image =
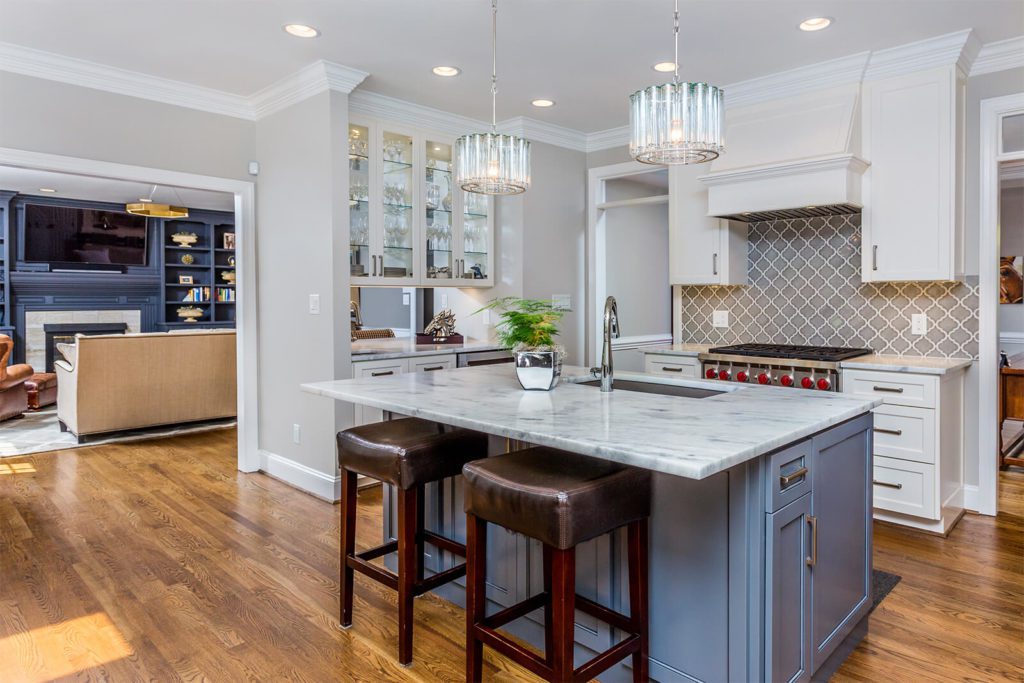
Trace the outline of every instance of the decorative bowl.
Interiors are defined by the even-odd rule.
[[[189,323],[195,323],[204,313],[203,309],[193,306],[189,306],[187,307],[179,307],[177,310],[178,317]]]
[[[221,278],[228,283],[235,283],[236,275],[235,271],[223,271],[221,274]]]
[[[174,243],[182,247],[190,248],[198,242],[198,236],[194,233],[179,232],[171,235],[171,238]]]

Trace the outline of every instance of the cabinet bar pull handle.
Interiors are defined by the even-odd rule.
[[[905,388],[899,387],[889,387],[873,386],[873,390],[876,391],[894,393],[903,393]]]
[[[878,269],[877,260],[878,246],[873,244],[872,251],[872,269],[876,272]]]
[[[441,370],[445,369],[445,366],[441,365],[443,366],[436,366],[424,368],[423,369],[424,372],[434,371]]]
[[[373,267],[373,276],[377,276],[378,275],[377,266],[377,257],[375,254],[373,257],[372,255]]]
[[[713,275],[718,275],[718,255],[717,253],[713,253]]]
[[[395,371],[389,370],[385,371],[371,372],[371,376],[373,377],[393,375]]]
[[[669,372],[674,372],[678,373],[682,372],[682,368],[670,367],[664,366],[663,368],[662,366],[662,371]]]
[[[875,485],[898,490],[902,489],[903,485],[900,483],[892,483],[875,480],[873,480],[873,484]]]
[[[812,515],[807,515],[807,522],[811,528],[811,552],[810,556],[806,558],[806,562],[807,566],[812,567],[816,566],[817,562],[818,539],[817,524],[817,517]]]
[[[802,467],[788,475],[780,475],[780,484],[782,487],[786,487],[792,482],[805,476],[808,472],[808,467]]]
[[[879,433],[890,434],[898,436],[902,435],[902,430],[900,429],[893,430],[891,429],[880,428],[876,427],[874,431]]]

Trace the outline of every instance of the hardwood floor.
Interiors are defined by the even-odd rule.
[[[396,664],[396,610],[393,592],[357,576],[354,626],[347,632],[337,627],[339,509],[264,476],[236,473],[233,430],[159,440],[0,459],[0,681],[91,680],[137,680],[458,681],[463,679],[463,611],[430,595],[416,600],[415,665],[407,670]],[[836,676],[836,680],[1024,680],[1024,472],[1003,472],[999,519],[967,516],[946,540],[883,526],[876,527],[876,567],[900,574],[903,580],[872,615],[869,636]],[[362,549],[378,542],[381,522],[379,490],[361,493],[357,545]],[[527,672],[489,654],[484,665],[486,681],[533,680]]]

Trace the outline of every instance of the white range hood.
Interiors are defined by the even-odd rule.
[[[861,176],[869,164],[855,154],[859,147],[859,84],[790,99],[759,104],[728,111],[726,153],[712,164],[712,172],[700,178],[708,190],[708,215],[748,222],[858,212],[861,208]]]

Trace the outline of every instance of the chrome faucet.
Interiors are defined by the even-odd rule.
[[[617,339],[620,335],[616,301],[614,297],[608,296],[605,303],[603,319],[603,346],[601,367],[593,369],[600,372],[601,386],[601,392],[611,392],[613,388],[613,374],[612,339]]]

